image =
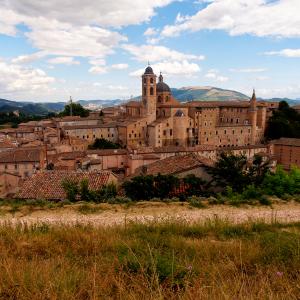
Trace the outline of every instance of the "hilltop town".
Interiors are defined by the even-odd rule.
[[[91,111],[87,117],[71,116],[53,118],[19,124],[18,128],[8,128],[0,130],[0,197],[43,198],[56,200],[64,196],[60,186],[63,179],[70,176],[88,178],[90,182],[98,182],[98,187],[109,182],[119,183],[138,174],[171,174],[181,176],[191,173],[205,177],[205,166],[214,165],[221,152],[230,152],[234,154],[244,154],[250,161],[256,153],[271,158],[274,165],[279,162],[288,170],[292,164],[300,163],[298,151],[299,140],[284,139],[266,143],[264,136],[268,120],[279,106],[277,102],[257,101],[254,90],[250,101],[233,100],[229,101],[194,101],[181,103],[172,96],[171,90],[160,73],[158,77],[148,65],[141,79],[142,98],[136,101],[130,101],[123,105],[105,108],[100,111]],[[90,149],[92,144],[99,139],[119,146],[114,149]]]

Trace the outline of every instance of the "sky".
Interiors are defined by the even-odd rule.
[[[214,86],[227,89],[232,89],[250,95],[254,87],[258,97],[266,98],[279,97],[300,98],[300,0],[84,0],[0,0],[0,98],[41,102],[67,101],[71,95],[74,100],[85,99],[126,99],[141,94],[141,76],[149,61],[156,74],[163,73],[165,82],[171,87],[177,88],[189,86]]]

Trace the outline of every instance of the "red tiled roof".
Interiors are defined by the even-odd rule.
[[[79,183],[84,179],[88,179],[89,189],[94,190],[102,189],[103,185],[107,184],[111,175],[115,176],[110,172],[93,172],[59,171],[47,171],[35,174],[30,178],[26,179],[19,192],[17,195],[18,198],[27,199],[42,199],[57,200],[66,199],[66,195],[64,190],[61,183],[65,180],[73,181]]]
[[[118,155],[125,155],[129,152],[125,149],[103,149],[99,150],[87,150],[87,155],[98,154],[96,155],[101,156]]]
[[[186,155],[177,155],[161,160],[157,161],[146,166],[146,174],[154,175],[159,173],[162,174],[175,174],[179,173],[199,167],[205,165],[212,165],[213,163],[212,161],[206,158],[201,157],[193,153]],[[139,167],[135,173],[135,175],[140,174],[142,171],[143,167]]]
[[[18,148],[18,149],[6,151],[2,153],[0,153],[0,163],[9,163],[28,162],[40,162],[42,148]]]
[[[300,139],[292,138],[279,138],[281,139],[274,140],[270,143],[272,143],[276,145],[294,146],[300,146]]]

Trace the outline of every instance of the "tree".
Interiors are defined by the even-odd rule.
[[[103,138],[96,138],[93,144],[89,145],[88,148],[92,150],[99,149],[117,149],[121,148],[121,145],[119,144],[117,144]]]
[[[268,122],[266,131],[265,135],[267,139],[277,139],[281,137],[300,138],[300,114],[294,109],[290,107],[286,101],[280,101],[278,109],[274,111]]]
[[[81,104],[77,103],[73,103],[65,105],[64,110],[58,115],[63,116],[70,116],[71,114],[71,107],[72,109],[72,115],[75,116],[85,117],[89,116],[89,110],[85,109]]]
[[[140,175],[142,176],[137,176],[133,178],[129,181],[125,181],[123,184],[123,187],[125,191],[127,197],[131,198],[133,200],[148,200],[154,197],[155,193],[154,192],[154,177],[151,175]]]
[[[77,182],[67,179],[66,179],[62,181],[62,186],[66,194],[68,200],[72,202],[74,202],[76,201],[76,197],[78,194],[79,190]]]
[[[154,191],[155,197],[162,199],[168,198],[170,194],[179,184],[179,179],[176,177],[172,175],[163,175],[159,174],[154,177],[154,186],[155,190]]]
[[[183,180],[184,184],[189,187],[186,190],[186,195],[189,196],[198,196],[203,195],[205,187],[204,187],[207,182],[201,178],[197,177],[193,174],[190,174],[183,178]]]
[[[231,186],[234,191],[241,191],[245,185],[249,184],[248,179],[245,173],[246,163],[247,165],[247,158],[243,155],[235,155],[231,153],[222,152],[219,159],[216,163],[214,167],[207,167],[208,173],[212,175],[214,181],[218,186],[222,187]]]

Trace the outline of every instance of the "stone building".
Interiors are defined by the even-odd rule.
[[[168,85],[164,82],[162,74],[158,77],[158,82],[152,69],[149,65],[142,76],[142,96],[141,101],[130,101],[125,106],[125,113],[122,120],[117,123],[119,143],[131,147],[138,147],[145,146],[160,147],[172,145],[177,146],[212,145],[219,147],[228,147],[252,145],[259,144],[263,137],[266,125],[268,115],[266,114],[272,109],[264,103],[257,102],[254,90],[250,101],[196,101],[185,103],[178,102],[172,95],[171,90]]]
[[[277,161],[278,164],[282,165],[284,169],[289,170],[294,165],[300,167],[300,139],[292,138],[280,138],[280,139],[272,141],[272,144],[274,156]]]

